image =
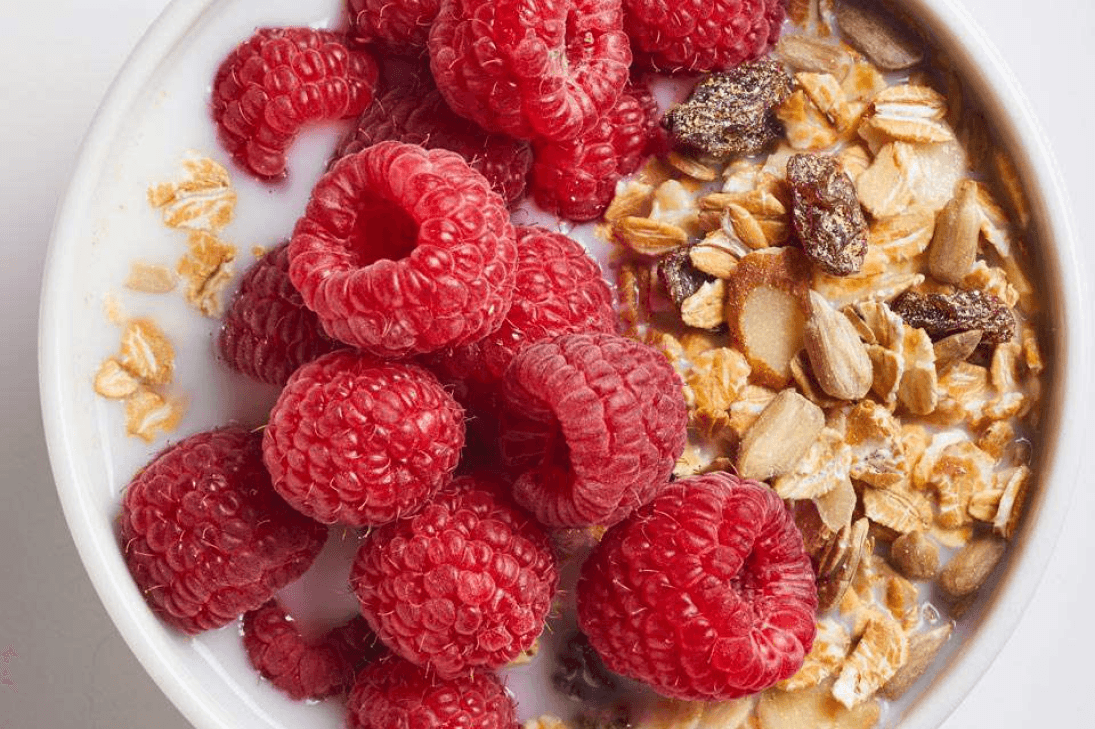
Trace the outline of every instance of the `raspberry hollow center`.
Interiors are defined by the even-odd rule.
[[[418,225],[408,213],[396,204],[376,195],[366,195],[359,203],[353,231],[347,243],[353,265],[357,267],[365,267],[381,260],[397,261],[407,256],[417,245]]]

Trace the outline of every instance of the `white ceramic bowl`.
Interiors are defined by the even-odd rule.
[[[275,395],[271,389],[250,385],[212,361],[212,339],[216,324],[189,311],[178,298],[122,293],[121,284],[132,259],[172,263],[183,251],[184,237],[165,229],[143,201],[148,184],[172,179],[188,147],[222,158],[205,115],[208,85],[221,58],[259,25],[328,25],[341,6],[340,0],[175,0],[149,30],[114,83],[89,132],[52,236],[42,296],[39,356],[43,414],[53,470],[68,523],[90,577],[118,629],[153,678],[190,721],[202,729],[243,729],[342,726],[338,702],[308,705],[285,700],[247,666],[236,632],[230,627],[189,640],[163,625],[149,610],[127,572],[114,531],[121,490],[134,472],[163,445],[147,446],[124,436],[120,405],[95,397],[90,381],[100,361],[115,350],[119,332],[103,313],[104,299],[113,295],[127,313],[154,316],[176,340],[178,381],[192,401],[179,435],[235,420],[258,423]],[[955,0],[905,0],[899,4],[921,22],[964,75],[1004,143],[1012,150],[1027,185],[1048,286],[1045,298],[1053,341],[1040,482],[1005,568],[963,638],[923,681],[932,684],[902,708],[901,726],[911,729],[937,728],[987,668],[1017,623],[1050,557],[1077,474],[1086,414],[1079,405],[1089,361],[1076,251],[1061,187],[1047,148],[1020,90],[993,48]],[[271,246],[289,231],[322,168],[332,129],[302,139],[290,161],[291,180],[272,197],[268,188],[235,175],[240,199],[237,220],[225,233],[245,252],[254,244]],[[519,685],[544,680],[533,671],[514,678],[526,716],[547,707]],[[335,611],[352,609],[345,593],[326,596]],[[340,561],[353,544],[332,547],[332,565]]]

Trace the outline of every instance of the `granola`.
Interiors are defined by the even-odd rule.
[[[774,54],[790,72],[790,84],[769,109],[783,127],[779,138],[719,156],[683,144],[656,166],[662,176],[621,184],[607,220],[617,228],[628,215],[650,221],[632,227],[674,225],[681,232],[666,238],[660,268],[618,232],[620,290],[625,322],[631,334],[659,344],[681,373],[692,413],[691,442],[676,467],[679,475],[729,467],[746,477],[765,479],[792,507],[818,569],[819,635],[799,674],[760,695],[744,727],[874,726],[880,718],[880,699],[897,700],[926,672],[956,630],[937,605],[956,621],[975,598],[1016,536],[1034,479],[1027,433],[1035,419],[1046,365],[1038,327],[1039,306],[1025,257],[1029,212],[1011,157],[969,133],[977,116],[953,77],[919,70],[898,79],[885,72],[922,65],[924,48],[868,6],[837,3],[837,20],[848,46],[830,34],[831,5],[802,0],[790,9],[806,32],[783,36]],[[657,714],[666,726],[692,726],[704,716],[698,706],[684,705]],[[657,189],[675,181],[671,218],[651,203]],[[839,175],[838,197],[805,199],[804,193]],[[649,305],[659,297],[671,303],[669,313]]]

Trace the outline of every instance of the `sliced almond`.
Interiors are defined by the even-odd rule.
[[[901,667],[879,691],[880,695],[893,701],[899,700],[915,684],[933,662],[940,651],[950,638],[953,631],[953,624],[948,622],[926,632],[916,633],[910,636],[909,642],[908,659]]]
[[[786,384],[790,377],[789,361],[802,347],[810,269],[802,251],[792,248],[772,248],[754,252],[741,259],[733,277],[728,280],[726,320],[730,328],[731,338],[751,363],[756,383],[777,388]]]
[[[831,306],[826,299],[815,291],[810,291],[810,316],[806,322],[804,332],[804,343],[814,374],[823,390],[834,398],[857,401],[866,395],[872,384],[872,368],[871,361],[863,344],[851,323]]]
[[[1007,541],[995,536],[981,536],[972,540],[955,555],[942,570],[938,579],[939,586],[950,598],[955,599],[971,595],[983,585],[996,566],[1006,550]]]
[[[942,282],[956,284],[971,270],[977,254],[981,220],[977,200],[976,185],[971,181],[962,181],[955,199],[945,207],[940,215],[929,251],[929,268],[933,276]]]
[[[618,239],[636,253],[647,256],[660,256],[684,246],[688,240],[687,232],[673,224],[648,218],[633,216],[624,216],[615,223],[614,232]]]
[[[825,418],[822,410],[792,389],[786,389],[779,393],[768,405],[744,435],[738,454],[738,471],[741,477],[758,480],[765,480],[790,471],[817,438],[825,424]]]

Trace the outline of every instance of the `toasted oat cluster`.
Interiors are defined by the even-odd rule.
[[[792,3],[791,14],[801,31],[783,36],[775,54],[794,78],[790,93],[774,110],[784,132],[758,156],[707,156],[686,138],[671,151],[619,186],[600,232],[615,243],[622,320],[630,336],[660,346],[686,383],[691,439],[674,473],[680,477],[726,468],[768,483],[793,507],[817,571],[820,606],[815,644],[798,674],[758,696],[712,707],[668,701],[649,707],[637,727],[872,727],[879,721],[882,700],[897,700],[927,671],[1014,538],[1031,481],[1029,434],[1037,422],[1044,364],[1037,328],[1039,309],[1024,257],[1029,213],[1009,157],[990,143],[977,109],[966,108],[959,83],[938,58],[923,64],[923,55],[871,13],[818,13],[816,3]]]

